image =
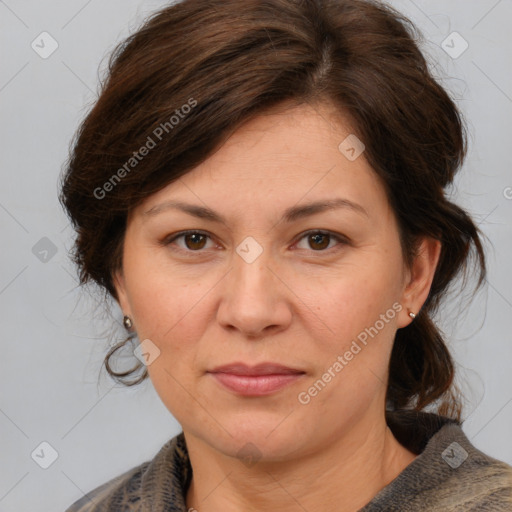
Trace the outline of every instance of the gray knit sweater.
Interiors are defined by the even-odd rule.
[[[493,511],[499,512],[512,511],[512,466],[486,455],[474,447],[463,432],[460,423],[442,416],[422,412],[402,411],[386,414],[387,423],[399,442],[419,456],[358,512],[402,512],[417,511],[446,512]],[[133,468],[90,492],[72,505],[66,512],[187,512],[185,498],[192,474],[183,431],[165,444],[153,459]]]

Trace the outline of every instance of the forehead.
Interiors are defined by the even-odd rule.
[[[326,105],[313,106],[306,104],[296,107],[269,111],[257,116],[241,126],[207,159],[180,179],[146,199],[139,210],[144,212],[156,207],[164,201],[182,200],[224,211],[233,209],[239,213],[250,211],[256,215],[264,209],[274,209],[299,203],[341,197],[372,209],[372,204],[384,200],[384,190],[377,176],[364,157],[364,152],[356,159],[349,159],[339,146],[348,138],[354,137],[350,124],[336,111]]]
[[[286,108],[282,106],[263,113],[241,125],[213,155],[199,167],[219,169],[221,161],[224,168],[232,170],[234,166],[230,165],[233,160],[238,164],[246,163],[241,170],[246,171],[252,168],[254,174],[258,174],[258,165],[264,169],[276,167],[281,163],[291,162],[296,163],[303,162],[303,167],[315,161],[321,165],[328,161],[335,163],[339,155],[339,143],[353,132],[348,120],[328,104],[309,105],[308,104]]]

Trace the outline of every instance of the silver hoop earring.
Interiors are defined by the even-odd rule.
[[[130,317],[126,315],[123,318],[123,323],[124,327],[128,330],[133,326],[133,323]]]
[[[412,312],[409,312],[409,316],[413,319],[415,319],[416,315]]]

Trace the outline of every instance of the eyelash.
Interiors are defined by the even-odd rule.
[[[301,234],[294,243],[294,245],[299,242],[304,238],[311,235],[316,234],[327,236],[343,245],[348,245],[349,241],[346,237],[329,231],[321,230],[310,230]],[[185,230],[165,238],[161,243],[164,246],[169,246],[177,239],[193,234],[201,235],[211,239],[211,236],[206,232],[199,230]],[[197,250],[184,249],[177,246],[172,249],[185,254],[190,257],[195,253],[205,252],[201,249]],[[310,249],[312,252],[321,253],[325,253],[333,250],[340,250],[336,246],[327,249],[317,250]]]

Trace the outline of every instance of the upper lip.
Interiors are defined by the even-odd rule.
[[[247,375],[251,376],[285,374],[297,374],[306,373],[303,371],[298,369],[287,367],[281,364],[265,362],[254,366],[250,366],[244,363],[237,362],[220,366],[219,366],[208,372],[213,373],[227,373],[237,375]]]

